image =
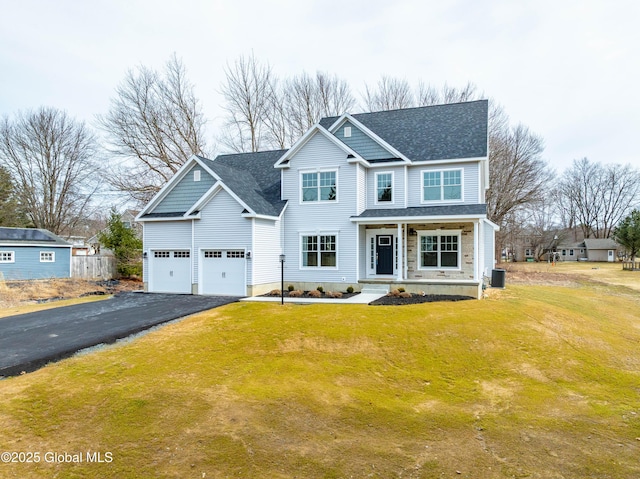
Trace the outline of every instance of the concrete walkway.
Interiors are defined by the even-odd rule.
[[[294,298],[284,297],[284,303],[305,304],[309,304],[313,303],[320,304],[368,304],[386,295],[388,291],[381,289],[363,289],[361,293],[347,298]],[[281,297],[271,297],[257,296],[243,298],[239,301],[270,302],[281,302]]]

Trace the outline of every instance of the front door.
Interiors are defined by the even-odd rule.
[[[394,255],[393,252],[393,235],[376,235],[376,274],[385,275],[393,275],[393,270]]]

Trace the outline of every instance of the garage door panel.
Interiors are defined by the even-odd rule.
[[[246,296],[246,263],[244,250],[204,250],[202,255],[201,268],[201,273],[202,277],[200,290],[201,294],[216,295]]]
[[[190,251],[178,250],[159,250],[151,252],[150,267],[150,274],[149,291],[154,292],[187,294],[191,294],[191,264]]]

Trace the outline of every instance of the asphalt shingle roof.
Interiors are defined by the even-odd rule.
[[[461,216],[486,215],[486,204],[465,204],[463,205],[445,205],[418,207],[399,208],[387,209],[367,209],[355,218],[376,218],[399,217],[419,217],[442,216]]]
[[[271,151],[252,153],[244,153],[219,156],[214,160],[198,157],[221,178],[223,182],[257,214],[272,216],[279,216],[287,201],[280,200],[280,171],[273,166],[287,150],[275,150]]]
[[[357,120],[412,161],[423,161],[447,159],[483,157],[487,155],[488,113],[488,100],[478,100],[478,101],[358,114],[351,115]],[[329,117],[320,121],[321,126],[328,129],[339,117]]]
[[[47,230],[43,229],[25,228],[0,227],[0,244],[17,244],[21,243],[28,244],[71,246],[71,244]]]

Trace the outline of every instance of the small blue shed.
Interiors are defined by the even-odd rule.
[[[19,280],[57,278],[71,278],[71,263],[72,245],[47,230],[38,229],[0,227],[0,279],[11,280]]]

